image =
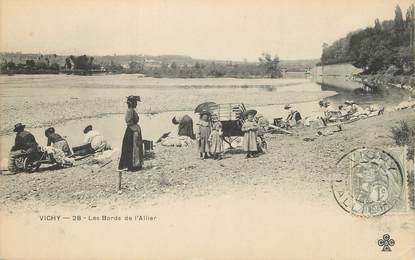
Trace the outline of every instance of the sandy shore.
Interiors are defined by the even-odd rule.
[[[156,146],[155,157],[145,161],[145,169],[139,172],[123,174],[122,194],[118,194],[116,188],[118,175],[116,171],[117,159],[103,167],[87,160],[79,162],[74,168],[41,171],[31,174],[20,174],[0,177],[0,202],[3,206],[1,210],[11,213],[22,210],[32,212],[45,207],[52,208],[56,206],[72,208],[91,209],[101,209],[137,206],[147,202],[165,198],[175,200],[179,198],[184,199],[196,196],[214,195],[235,191],[263,192],[268,189],[294,194],[301,194],[309,200],[317,200],[321,202],[332,202],[329,180],[329,174],[333,171],[335,163],[342,155],[353,148],[365,146],[374,147],[386,147],[395,146],[394,141],[391,137],[390,128],[396,125],[403,119],[415,125],[415,109],[395,112],[388,112],[384,115],[344,125],[342,131],[329,136],[319,137],[310,142],[303,141],[307,137],[315,137],[315,129],[308,128],[296,129],[294,135],[271,135],[267,137],[269,152],[257,158],[246,160],[241,150],[228,151],[222,161],[199,160],[195,147],[181,148]]]

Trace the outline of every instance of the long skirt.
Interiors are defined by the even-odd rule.
[[[209,139],[211,132],[211,128],[208,126],[200,126],[199,124],[199,136],[198,147],[199,153],[209,153],[210,151]]]
[[[221,136],[217,132],[213,132],[212,134],[212,138],[211,142],[210,151],[212,153],[222,153],[223,151],[223,140]]]
[[[141,131],[140,127],[138,125],[138,131],[134,131],[128,127],[126,129],[123,140],[121,154],[118,169],[138,170],[142,168],[144,156],[143,153],[143,143]]]
[[[56,142],[52,144],[52,147],[56,148],[63,151],[66,156],[70,156],[72,153],[70,148],[66,140],[62,140],[57,142]]]
[[[256,131],[248,131],[244,133],[243,142],[243,147],[244,151],[248,151],[249,152],[254,151],[258,151],[257,146],[257,135]]]
[[[64,151],[58,148],[56,148],[52,146],[41,146],[41,150],[42,152],[46,152],[56,161],[57,165],[64,167],[65,166],[73,166],[74,162],[74,159],[66,156]]]

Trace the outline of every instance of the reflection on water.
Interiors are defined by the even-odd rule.
[[[364,107],[369,106],[373,104],[379,104],[388,107],[395,106],[402,101],[407,99],[409,95],[407,91],[397,88],[387,88],[377,89],[371,92],[367,92],[360,88],[351,89],[349,90],[342,88],[338,88],[332,85],[326,84],[320,84],[322,89],[327,91],[331,90],[335,90],[338,94],[332,96],[327,99],[331,101],[336,104],[341,104],[348,100],[352,100]]]

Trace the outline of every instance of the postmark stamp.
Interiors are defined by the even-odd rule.
[[[367,217],[380,216],[391,210],[401,200],[404,189],[405,177],[405,171],[400,161],[393,155],[389,152],[378,148],[367,148],[363,147],[354,149],[343,156],[339,159],[336,166],[337,171],[332,174],[331,183],[332,192],[336,201],[343,210],[353,215]]]

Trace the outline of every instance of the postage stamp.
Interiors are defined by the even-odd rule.
[[[331,183],[332,192],[336,201],[343,210],[353,215],[367,217],[380,216],[391,210],[407,211],[407,200],[405,156],[405,149],[398,149],[386,150],[378,148],[368,148],[364,147],[354,149],[344,155],[338,160],[337,165],[336,172],[332,174]]]

